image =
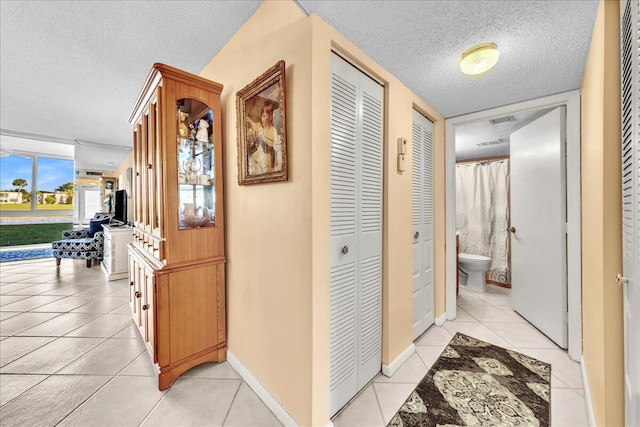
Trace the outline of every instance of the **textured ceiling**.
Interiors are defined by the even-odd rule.
[[[111,145],[131,145],[131,131],[127,118],[152,64],[162,62],[198,74],[260,5],[262,1],[45,1],[2,1],[0,5],[0,127],[3,133],[24,133],[45,136],[62,141],[82,140]],[[446,117],[450,117],[579,88],[598,6],[598,0],[564,1],[327,1],[299,0],[298,4],[308,13],[316,13]],[[470,46],[483,42],[497,42],[501,53],[498,65],[481,79],[464,76],[457,67],[460,54]],[[100,155],[93,156],[93,165],[82,164],[78,167],[111,169],[99,166]]]
[[[326,1],[300,0],[306,10],[315,12],[386,69],[447,118],[578,88],[581,82],[598,6],[598,1],[494,1]],[[462,52],[474,45],[494,41],[498,46],[501,55],[497,66],[485,76],[476,78],[462,74],[459,69],[459,60]]]
[[[510,153],[510,135],[514,132],[550,111],[551,109],[532,110],[494,119],[498,123],[493,123],[489,120],[485,120],[461,124],[455,127],[455,144],[456,160],[460,161],[464,160],[509,155]],[[508,121],[500,121],[507,118],[511,119]]]

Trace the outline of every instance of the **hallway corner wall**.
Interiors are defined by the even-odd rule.
[[[312,392],[313,364],[312,342],[317,339],[312,333],[312,261],[311,158],[312,134],[309,126],[311,111],[311,23],[293,1],[265,1],[203,70],[201,76],[223,84],[222,99],[223,161],[225,180],[227,278],[227,337],[229,350],[271,396],[301,426],[315,425],[311,417],[313,403]],[[236,93],[280,60],[285,60],[286,127],[289,181],[242,186],[238,184]]]
[[[228,349],[276,401],[301,426],[320,426],[329,424],[330,308],[330,279],[329,275],[330,185],[330,50],[340,51],[351,62],[382,82],[385,90],[383,192],[383,252],[382,363],[387,365],[412,345],[413,302],[412,296],[411,171],[396,172],[396,139],[401,136],[410,138],[412,126],[412,109],[417,108],[434,123],[435,316],[445,312],[444,245],[445,210],[444,157],[444,118],[401,83],[316,15],[305,17],[294,1],[266,1],[199,75],[224,84],[222,97],[226,222]],[[236,93],[280,59],[286,62],[286,107],[289,176],[288,182],[243,186],[237,184],[237,145]]]
[[[622,287],[616,286],[615,277],[622,267],[621,217],[620,101],[619,1],[601,0],[591,43],[581,90],[582,178],[582,229],[583,257],[582,261],[583,293],[583,354],[596,422],[600,426],[624,426],[623,336]]]

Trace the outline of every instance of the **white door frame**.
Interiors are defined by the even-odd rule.
[[[446,154],[446,276],[446,309],[447,319],[452,320],[456,318],[456,251],[455,238],[456,216],[455,139],[455,127],[465,123],[481,120],[486,120],[520,112],[555,107],[565,105],[567,114],[566,121],[567,133],[567,261],[568,309],[568,353],[571,359],[579,362],[582,351],[581,286],[581,192],[580,123],[580,92],[576,90],[456,117],[445,120]]]

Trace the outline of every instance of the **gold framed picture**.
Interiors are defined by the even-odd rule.
[[[285,102],[285,62],[280,60],[256,79],[239,91],[236,96],[238,161],[238,185],[246,185],[270,182],[286,181],[288,177]]]

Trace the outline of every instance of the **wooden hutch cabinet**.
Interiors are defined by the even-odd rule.
[[[222,150],[220,95],[224,86],[163,64],[154,64],[129,119],[133,125],[134,161],[133,169],[134,237],[129,247],[130,304],[134,322],[138,327],[155,366],[160,390],[166,389],[185,371],[204,362],[226,360],[225,274]]]

